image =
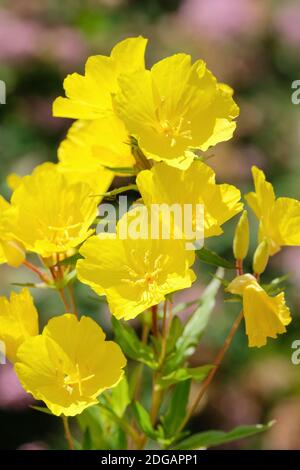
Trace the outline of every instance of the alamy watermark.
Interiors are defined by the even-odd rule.
[[[300,103],[300,80],[294,80],[292,83],[291,88],[294,90],[291,96],[291,100],[294,105],[299,105]]]
[[[104,203],[99,206],[99,215],[100,221],[97,227],[97,234],[107,232],[116,236],[116,225],[119,218],[118,233],[118,237],[123,240],[128,239],[136,240],[141,239],[163,240],[178,239],[184,240],[186,249],[191,250],[199,249],[203,247],[204,239],[204,204],[181,204],[177,203],[169,204],[150,204],[150,206],[145,206],[141,204],[135,204],[129,207],[127,196],[120,196],[118,209],[112,203]]]
[[[291,360],[292,364],[297,365],[299,365],[300,363],[300,340],[296,340],[292,342],[291,348],[294,350],[291,356]]]
[[[2,365],[6,364],[6,346],[4,342],[2,341],[0,341],[0,365]]]
[[[4,81],[2,80],[0,80],[0,104],[6,104],[6,85]]]

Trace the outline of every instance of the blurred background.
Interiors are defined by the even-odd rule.
[[[91,54],[107,54],[116,42],[128,36],[142,35],[149,38],[147,65],[174,52],[188,52],[195,58],[203,58],[219,80],[230,84],[235,90],[235,98],[242,110],[234,139],[213,149],[209,163],[216,169],[219,182],[233,183],[246,192],[252,187],[250,168],[254,164],[264,169],[279,195],[299,198],[300,154],[300,105],[291,104],[292,82],[300,78],[300,4],[299,0],[33,0],[0,1],[0,77],[7,85],[6,105],[0,105],[0,194],[10,196],[5,177],[11,172],[26,174],[37,164],[46,160],[55,161],[58,144],[65,134],[71,121],[51,117],[52,100],[63,93],[62,82],[67,73],[83,72],[86,59]],[[289,273],[286,285],[288,303],[293,313],[293,321],[286,334],[276,341],[270,340],[265,348],[249,350],[243,328],[239,331],[206,399],[192,422],[193,430],[221,429],[228,430],[237,425],[261,423],[276,419],[277,423],[269,432],[250,440],[231,444],[227,448],[300,449],[300,367],[291,363],[292,342],[300,337],[299,306],[300,248],[287,248],[275,257],[263,281]],[[54,418],[30,409],[32,401],[21,389],[10,365],[1,365],[0,370],[0,449],[31,449],[60,448],[63,444],[60,423]],[[212,361],[238,311],[238,304],[220,302],[215,311],[215,317],[192,361],[194,366]],[[108,328],[109,323],[105,316],[104,307],[85,286],[77,286],[76,296],[81,298],[81,311],[91,313]],[[0,295],[7,294],[15,282],[28,282],[32,276],[25,271],[0,266]],[[62,307],[52,295],[36,289],[33,293],[44,320],[61,311]],[[224,236],[209,242],[209,246],[220,254],[231,258],[231,243],[234,225],[227,224]],[[193,290],[181,297],[197,298],[211,275],[203,264],[199,270],[199,279]],[[256,240],[256,227],[253,219],[252,245]]]

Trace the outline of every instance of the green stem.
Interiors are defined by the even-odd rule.
[[[67,441],[69,449],[71,450],[75,450],[75,449],[72,437],[69,426],[68,418],[67,417],[63,415],[62,417],[64,429],[66,441]]]

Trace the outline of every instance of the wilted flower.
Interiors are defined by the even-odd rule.
[[[285,302],[285,297],[283,292],[273,297],[269,296],[265,291],[258,283],[254,276],[249,274],[245,274],[234,279],[228,286],[226,290],[231,293],[241,295],[243,299],[243,310],[246,327],[246,333],[248,337],[249,347],[260,347],[266,345],[268,337],[277,338],[277,335],[286,332],[286,327],[291,321],[290,311]]]

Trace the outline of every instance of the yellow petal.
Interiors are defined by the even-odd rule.
[[[266,292],[261,287],[254,285],[250,285],[245,288],[243,299],[244,313],[246,328],[246,334],[248,335],[249,347],[260,347],[265,345],[268,337],[277,338],[277,335],[286,332],[286,327],[291,321],[290,312],[285,303],[284,294],[282,293],[273,298],[268,296]]]
[[[278,233],[278,236],[274,237],[278,245],[283,246],[300,246],[300,201],[294,199],[282,197],[277,199],[273,210],[271,223],[276,227],[276,236]]]
[[[144,54],[147,41],[141,37],[129,38],[117,44],[113,49],[110,57],[99,55],[89,57],[86,63],[84,76],[76,73],[67,76],[64,82],[65,93],[67,98],[60,97],[56,99],[53,105],[53,115],[57,117],[66,117],[78,119],[97,119],[103,117],[107,117],[113,113],[111,95],[117,91],[118,87],[117,79],[120,72],[124,72],[128,73],[140,68],[144,68]]]
[[[19,347],[27,338],[38,334],[38,315],[33,303],[32,297],[27,289],[24,289],[19,293],[12,292],[9,300],[4,297],[0,297],[0,340],[3,341],[6,347],[6,354],[9,360],[13,363],[16,359],[16,354]]]

